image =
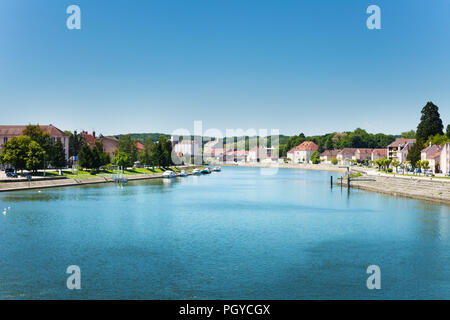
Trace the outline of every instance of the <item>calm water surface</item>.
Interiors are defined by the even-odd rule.
[[[0,194],[0,211],[10,206],[7,216],[0,213],[0,299],[43,299],[92,298],[143,299],[390,299],[450,299],[450,207],[427,202],[393,197],[357,190],[348,191],[338,187],[330,188],[329,177],[335,173],[280,169],[276,175],[262,175],[259,168],[223,168],[222,172],[206,176],[179,178],[172,181],[152,180],[144,182],[133,182],[121,187],[114,184],[28,191]],[[81,266],[82,290],[66,290],[66,268],[70,265]],[[373,264],[381,266],[381,290],[368,290],[366,286],[366,268]]]

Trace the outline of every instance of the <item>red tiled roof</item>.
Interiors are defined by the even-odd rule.
[[[388,147],[398,147],[405,144],[410,143],[415,143],[416,141],[416,139],[415,139],[397,138],[395,141],[388,145]]]
[[[0,135],[8,135],[17,136],[21,135],[24,130],[27,126],[25,125],[0,125]],[[39,125],[42,131],[46,132],[50,134],[50,136],[57,137],[67,137],[68,135],[66,133],[50,124],[51,125]]]
[[[426,153],[428,157],[429,154],[435,154],[437,152],[441,153],[439,152],[442,150],[442,146],[438,145],[429,145],[429,146],[422,150],[421,149],[421,153]]]
[[[136,146],[138,150],[145,150],[145,146],[141,143],[138,141],[135,143],[135,147]]]
[[[96,138],[91,134],[88,133],[84,131],[80,133],[84,141],[91,147],[93,147],[95,144]]]
[[[372,154],[373,149],[369,148],[358,148],[357,151],[359,151],[360,154]]]
[[[335,156],[342,150],[336,149],[332,150],[326,150],[320,155],[323,156]]]
[[[312,141],[304,141],[304,142],[288,151],[290,154],[290,152],[299,151],[315,151],[319,148],[317,144],[316,144]]]
[[[357,149],[358,148],[345,148],[341,150],[338,154],[345,155],[354,155]]]
[[[372,154],[375,155],[382,156],[386,156],[387,154],[387,149],[373,149]]]

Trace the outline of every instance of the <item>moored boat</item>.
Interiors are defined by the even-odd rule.
[[[180,177],[184,177],[188,175],[186,171],[184,170],[182,170],[179,175]]]
[[[208,168],[205,168],[201,170],[200,173],[205,174],[210,174],[211,172],[212,171]]]
[[[176,177],[175,173],[173,171],[169,170],[168,170],[164,172],[162,176],[164,178],[172,178]]]

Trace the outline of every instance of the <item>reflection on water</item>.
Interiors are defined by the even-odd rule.
[[[450,272],[448,266],[450,254],[450,206],[374,193],[337,187],[330,188],[330,176],[336,173],[280,169],[276,175],[262,176],[258,168],[223,168],[222,172],[204,176],[191,176],[183,178],[131,181],[124,185],[110,184],[26,191],[0,194],[0,210],[10,207],[6,215],[0,215],[0,262],[0,298],[34,298],[211,299],[263,299],[356,298],[367,299],[416,298],[421,299],[450,298]],[[73,264],[80,265],[82,272],[82,291],[75,292],[65,289],[66,267]],[[375,292],[365,287],[367,265],[378,264],[382,271],[383,290]]]

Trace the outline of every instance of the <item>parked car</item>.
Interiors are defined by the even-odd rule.
[[[8,177],[13,178],[17,178],[18,176],[18,174],[14,172],[8,171],[6,173],[7,178]]]

